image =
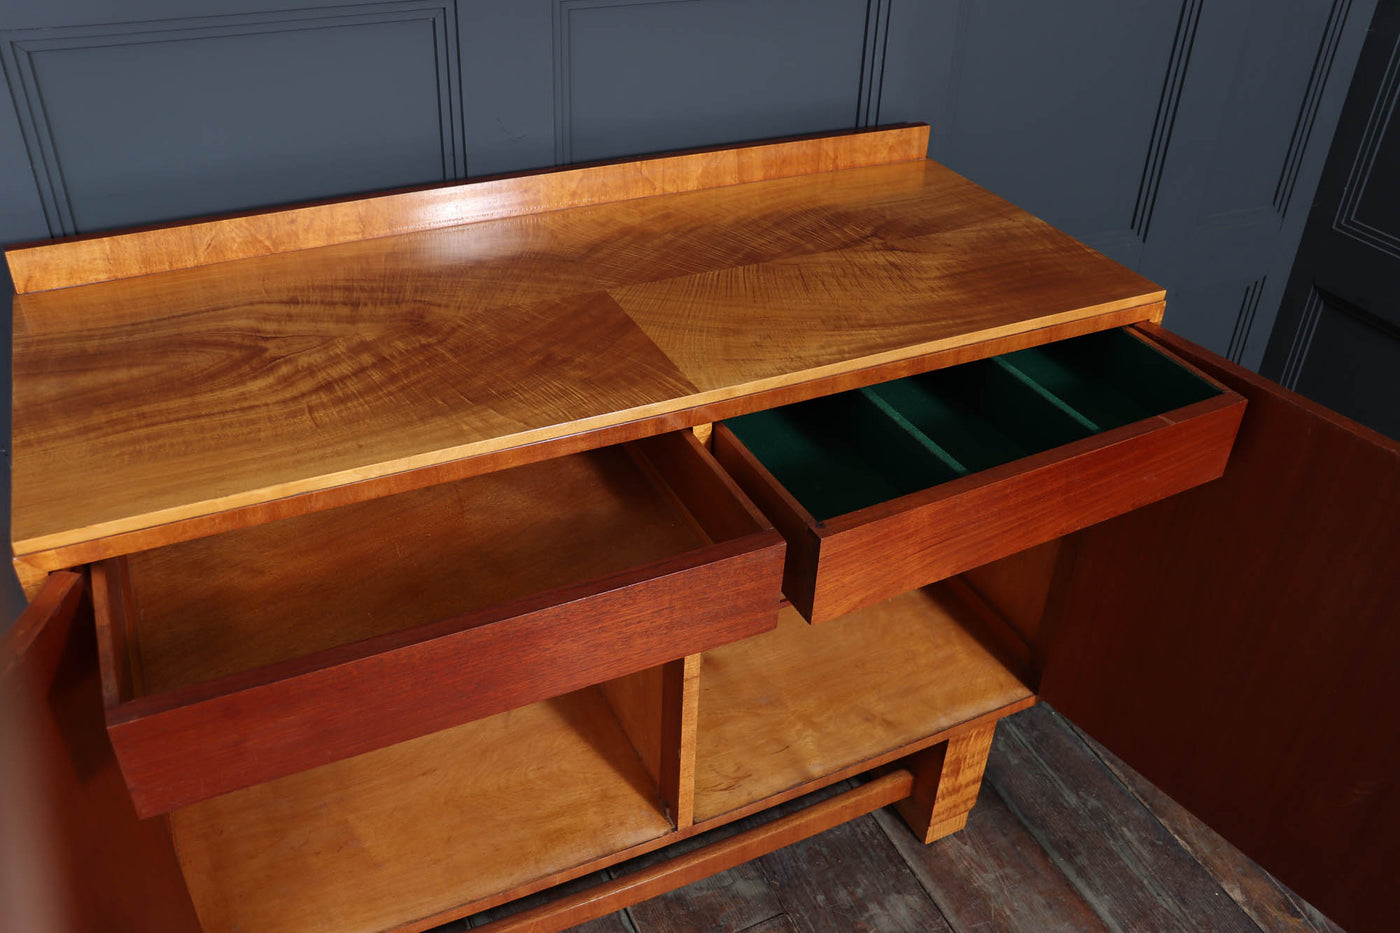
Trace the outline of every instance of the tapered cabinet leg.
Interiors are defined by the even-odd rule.
[[[977,798],[994,734],[995,722],[968,730],[914,756],[910,761],[915,778],[913,795],[895,805],[914,834],[927,844],[963,829]]]

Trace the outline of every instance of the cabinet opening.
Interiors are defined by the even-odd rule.
[[[208,932],[242,930],[294,933],[377,931],[437,915],[441,922],[582,872],[581,866],[662,836],[671,830],[642,742],[635,741],[608,685],[585,689],[194,804],[170,814],[171,831],[197,912]]]
[[[794,609],[784,609],[775,631],[705,652],[702,661],[696,745],[695,815],[698,823],[819,780],[849,767],[893,759],[937,733],[982,716],[1017,710],[1032,699],[1032,691],[1011,669],[996,639],[954,586],[938,585],[904,594],[816,626],[809,626]]]

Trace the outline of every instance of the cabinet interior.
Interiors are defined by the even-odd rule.
[[[822,521],[1189,405],[1221,392],[1127,332],[1113,330],[1031,348],[852,391],[730,419],[726,425],[815,520]]]
[[[1004,663],[999,648],[972,608],[950,586],[934,586],[904,594],[812,627],[793,608],[784,609],[776,630],[703,653],[697,733],[695,810],[697,821],[712,819],[754,802],[818,780],[850,766],[898,757],[929,736],[1030,698],[1033,691]]]
[[[188,806],[169,814],[171,830],[192,897],[206,930],[302,931],[389,928],[407,919],[462,914],[598,868],[629,848],[729,822],[774,797],[794,795],[912,753],[949,728],[1031,703],[1032,690],[960,587],[943,584],[911,592],[820,626],[809,626],[792,608],[783,609],[776,629],[689,658],[697,677],[667,679],[665,665]],[[694,798],[694,821],[677,822],[663,801],[677,799],[675,781],[689,782]],[[669,773],[662,762],[673,754],[683,763]]]
[[[664,835],[671,830],[654,777],[626,726],[629,716],[613,707],[617,693],[595,686],[194,804],[169,815],[172,834],[194,904],[207,931],[258,930],[267,933],[388,929],[539,880]]]

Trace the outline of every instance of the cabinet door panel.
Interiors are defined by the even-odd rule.
[[[1249,400],[1231,460],[1222,479],[1082,532],[1039,694],[1348,930],[1383,929],[1392,912],[1384,895],[1400,855],[1400,705],[1393,686],[1400,633],[1400,446],[1156,327],[1146,327],[1152,336]]]
[[[26,611],[0,641],[0,827],[0,866],[0,929],[54,931],[155,930],[186,933],[200,929],[173,852],[165,819],[137,819],[105,732],[91,603],[84,578],[63,570],[50,575]]]

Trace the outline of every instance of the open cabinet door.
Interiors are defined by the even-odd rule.
[[[1400,471],[1399,445],[1168,333],[1149,325],[1142,330],[1249,400],[1230,463],[1222,479],[1082,532],[1046,658],[1040,696],[1349,931],[1394,930],[1393,889],[1400,862]]]
[[[74,931],[190,931],[199,929],[172,847],[165,819],[138,820],[105,732],[92,611],[84,577],[73,572],[51,573],[37,596],[0,642],[0,844],[0,930],[67,933]]]

